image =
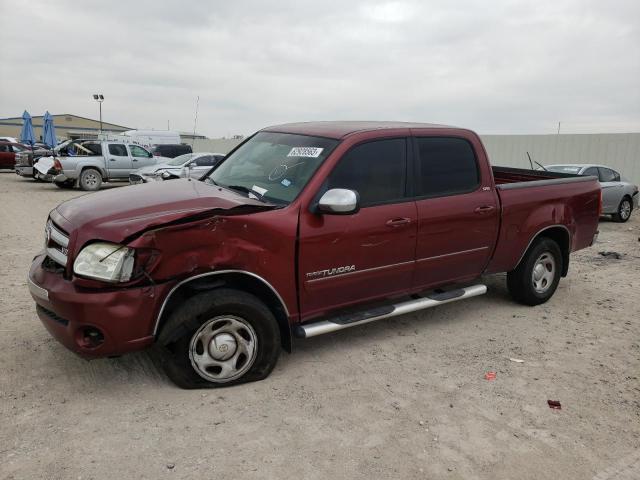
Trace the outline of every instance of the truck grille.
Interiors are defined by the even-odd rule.
[[[45,245],[48,257],[61,266],[66,267],[67,263],[67,259],[69,239],[67,235],[49,219],[47,222],[45,229]]]

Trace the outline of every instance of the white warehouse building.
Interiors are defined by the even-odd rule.
[[[480,135],[487,150],[491,162],[495,165],[525,168],[530,168],[527,152],[531,155],[532,159],[544,165],[559,163],[583,163],[604,164],[618,171],[626,178],[640,185],[640,133],[621,133],[617,134],[562,134],[540,135]],[[196,139],[193,145],[194,151],[206,151],[227,153],[241,141],[241,139]]]

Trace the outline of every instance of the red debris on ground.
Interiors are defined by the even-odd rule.
[[[547,402],[550,408],[555,409],[561,409],[561,405],[560,401],[554,400],[548,400]]]

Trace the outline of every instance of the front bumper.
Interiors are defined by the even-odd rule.
[[[63,278],[61,274],[47,270],[43,266],[46,255],[43,253],[35,257],[29,272],[28,283],[30,292],[37,305],[37,314],[49,333],[67,348],[86,358],[94,358],[119,355],[148,347],[154,341],[153,330],[161,302],[171,288],[171,284],[158,284],[154,286],[131,288],[119,288],[100,290],[90,290],[78,287],[71,281]],[[96,331],[100,332],[101,338],[93,336]]]
[[[16,166],[15,169],[15,173],[20,176],[32,177],[33,175],[33,167],[31,166]]]

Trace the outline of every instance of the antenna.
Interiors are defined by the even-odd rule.
[[[194,124],[193,135],[191,144],[192,148],[195,140],[196,131],[197,123],[198,112],[199,104],[199,96],[197,96],[195,113]]]
[[[532,170],[534,170],[533,163],[531,156],[528,151],[526,153],[530,163],[531,169]]]

